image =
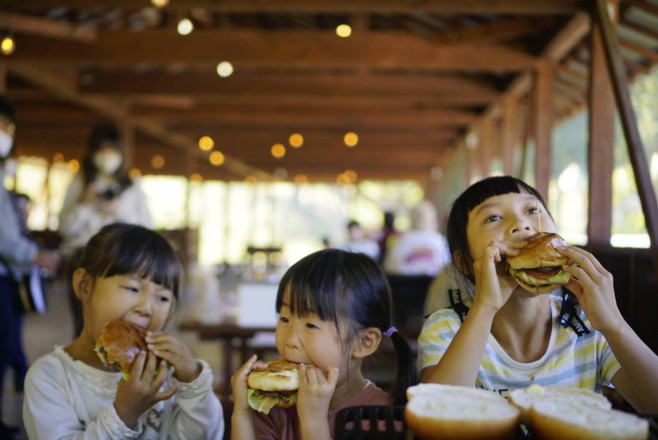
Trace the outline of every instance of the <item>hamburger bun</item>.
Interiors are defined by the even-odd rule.
[[[583,440],[646,440],[649,436],[649,421],[632,414],[610,409],[601,409],[577,399],[550,399],[535,401],[530,408],[529,419],[531,430],[538,437],[542,439]]]
[[[434,384],[420,384],[409,388],[406,393],[409,400],[405,408],[405,418],[408,425],[414,435],[423,440],[433,440],[508,439],[518,427],[521,412],[498,394],[490,391],[469,387]]]
[[[592,391],[587,389],[572,387],[543,387],[539,385],[532,385],[526,388],[511,391],[509,395],[509,401],[522,411],[522,421],[527,422],[529,417],[530,409],[534,403],[547,400],[556,401],[564,401],[578,403],[589,407],[609,410],[612,406],[610,401],[601,394]]]
[[[116,320],[106,323],[99,338],[97,340],[95,346],[95,350],[103,364],[108,366],[116,371],[121,371],[124,375],[124,379],[127,379],[129,372],[134,361],[139,352],[148,350],[144,338],[146,334],[145,329],[127,321],[120,320]]]
[[[526,239],[527,243],[516,256],[511,256],[506,259],[506,270],[517,282],[522,287],[529,292],[540,294],[551,292],[561,285],[566,284],[572,276],[561,267],[570,263],[569,259],[558,252],[556,248],[570,246],[562,237],[555,233],[538,233]]]
[[[252,370],[247,377],[248,393],[248,400],[249,404],[254,410],[268,414],[272,407],[278,407],[287,408],[295,405],[299,386],[299,364],[290,362],[284,359],[278,359],[271,362],[265,367]]]

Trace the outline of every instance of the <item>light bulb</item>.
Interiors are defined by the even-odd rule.
[[[6,35],[2,40],[0,44],[0,49],[3,55],[10,55],[15,51],[16,47],[15,43],[11,35]]]

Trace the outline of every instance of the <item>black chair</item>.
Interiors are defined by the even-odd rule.
[[[407,439],[407,431],[404,416],[404,406],[358,406],[356,407],[344,408],[337,413],[335,421],[335,429],[334,440],[403,440]]]
[[[417,339],[423,324],[423,312],[425,300],[431,283],[434,277],[426,275],[396,275],[388,274],[387,277],[392,293],[393,319],[394,324],[399,330],[401,335],[413,340]]]

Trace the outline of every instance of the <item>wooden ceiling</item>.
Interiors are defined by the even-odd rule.
[[[290,180],[302,174],[312,181],[334,181],[345,169],[354,169],[359,179],[428,179],[433,168],[450,166],[450,156],[464,144],[464,136],[510,97],[519,100],[518,141],[526,139],[523,111],[533,73],[545,62],[556,63],[554,112],[558,118],[567,117],[585,106],[588,80],[590,11],[595,2],[582,0],[425,0],[282,0],[278,1],[210,0],[171,0],[165,8],[156,8],[147,0],[77,0],[62,6],[58,0],[3,0],[0,4],[0,29],[10,30],[17,46],[14,53],[0,58],[1,85],[18,110],[17,144],[21,154],[51,157],[58,151],[67,159],[82,157],[91,127],[100,120],[114,120],[123,127],[134,165],[145,174],[200,174],[207,179],[282,178]],[[629,78],[646,71],[658,61],[658,1],[624,0],[619,3],[619,39]],[[227,160],[219,168],[208,163],[209,152],[198,149],[198,138],[210,135]],[[196,25],[192,34],[179,36],[176,24],[186,16]],[[215,71],[220,60],[233,63],[234,75],[222,79]],[[354,149],[344,146],[344,133],[357,132],[360,141]],[[276,160],[269,151],[276,142],[287,146],[286,156]],[[353,34],[348,38],[339,38],[334,31],[338,24],[350,24]],[[288,139],[291,133],[303,134],[303,147],[291,148]],[[155,169],[150,162],[156,153],[165,157],[164,167]]]

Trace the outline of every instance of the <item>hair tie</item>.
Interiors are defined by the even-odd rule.
[[[395,326],[391,326],[382,334],[387,337],[391,337],[394,333],[398,332],[398,330]]]

